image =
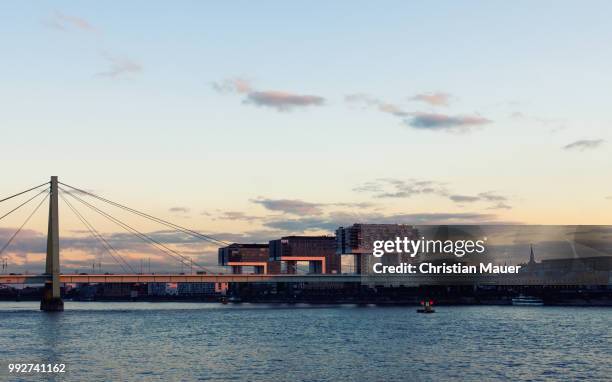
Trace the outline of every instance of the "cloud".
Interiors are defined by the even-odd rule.
[[[406,117],[412,114],[403,110],[399,107],[393,104],[386,103],[382,103],[378,105],[378,107],[381,112],[387,113],[397,117]]]
[[[494,192],[485,192],[478,194],[480,198],[486,201],[494,201],[499,202],[506,201],[507,197],[493,193]]]
[[[511,209],[512,207],[505,202],[509,199],[507,197],[488,191],[490,192],[483,192],[476,195],[465,195],[455,194],[449,195],[449,199],[457,203],[468,203],[483,202],[494,203],[490,206],[486,209]]]
[[[302,108],[312,106],[321,106],[325,104],[325,98],[317,95],[301,94],[284,91],[272,90],[258,90],[254,89],[249,81],[243,78],[237,77],[223,80],[219,82],[214,82],[211,84],[213,89],[220,93],[228,93],[241,94],[246,95],[242,102],[245,104],[250,104],[263,107],[269,107],[281,111],[290,111],[297,108]]]
[[[507,200],[506,196],[499,195],[492,192],[482,192],[475,196],[465,195],[459,195],[455,194],[448,197],[453,201],[462,203],[465,202],[476,202],[481,201],[498,202],[502,202]]]
[[[186,207],[182,207],[179,206],[175,207],[171,207],[169,210],[169,212],[173,213],[186,214],[190,212],[190,209]]]
[[[323,218],[303,217],[305,218],[291,219],[278,219],[264,223],[264,226],[284,231],[287,233],[302,233],[306,231],[317,231],[321,230],[328,231],[332,231],[339,227],[338,223],[332,220]]]
[[[243,212],[237,211],[227,211],[222,214],[222,215],[218,217],[218,219],[227,220],[248,221],[250,222],[262,219],[262,217],[253,216],[247,215]]]
[[[331,207],[339,207],[363,209],[375,206],[375,203],[365,202],[347,202],[325,203],[319,203],[293,199],[272,199],[259,197],[261,198],[249,200],[253,203],[259,204],[268,210],[294,215],[310,215],[318,216],[323,214],[325,209]],[[242,212],[232,211],[230,212],[225,212],[217,218],[221,219],[253,221],[259,220],[264,221],[270,218],[267,216],[249,216]]]
[[[355,213],[337,212],[325,217],[307,217],[291,219],[277,219],[269,221],[263,224],[267,227],[285,231],[288,233],[300,233],[312,231],[328,231],[332,232],[340,226],[347,226],[356,223],[393,224],[481,224],[496,222],[496,215],[485,213],[421,213],[395,214],[388,215],[377,213]]]
[[[493,122],[478,115],[466,116],[452,116],[443,114],[406,111],[397,105],[385,102],[377,98],[361,93],[345,95],[345,102],[361,105],[367,108],[375,108],[381,112],[400,118],[406,126],[417,129],[436,131],[466,131],[471,128],[487,124]],[[449,95],[445,93],[436,93],[432,94],[422,94],[412,97],[413,101],[418,96],[418,100],[433,103],[437,102],[440,104],[448,100]]]
[[[61,30],[67,30],[71,28],[79,29],[79,30],[91,32],[96,30],[90,22],[83,18],[75,16],[67,15],[61,12],[55,11],[51,17],[43,22],[46,26],[56,29]]]
[[[353,191],[356,192],[372,193],[381,192],[383,188],[381,182],[377,181],[370,181],[362,184],[353,188]]]
[[[336,203],[330,203],[326,205],[354,208],[369,208],[375,206],[376,204],[368,202],[340,202]]]
[[[461,203],[468,202],[475,202],[480,200],[481,199],[477,196],[459,195],[450,195],[449,198],[450,199],[453,201]]]
[[[323,204],[317,203],[313,203],[300,200],[280,199],[264,199],[261,198],[257,199],[252,199],[251,202],[262,205],[267,209],[273,211],[280,211],[286,213],[298,215],[319,215],[323,213],[322,208]]]
[[[387,223],[391,223],[395,222],[405,224],[480,224],[487,222],[495,221],[496,215],[492,214],[474,213],[469,212],[467,213],[422,213],[400,214],[387,216],[380,222]]]
[[[409,98],[409,100],[414,101],[418,101],[423,102],[429,104],[433,106],[449,106],[450,94],[441,92],[436,92],[432,93],[421,93]]]
[[[563,146],[563,149],[568,150],[574,150],[583,151],[588,150],[595,149],[603,145],[605,141],[602,139],[595,139],[591,140],[579,140]]]
[[[234,242],[241,243],[266,243],[271,240],[277,239],[285,235],[286,231],[279,230],[273,229],[262,229],[258,230],[253,230],[240,233],[230,232],[221,232],[213,234],[218,238],[230,243]]]
[[[242,94],[251,92],[252,88],[249,80],[239,77],[222,80],[223,81],[218,82],[214,82],[211,84],[214,90],[220,93],[237,93]]]
[[[464,131],[470,128],[487,124],[491,122],[490,120],[479,116],[451,116],[443,114],[433,113],[426,113],[418,112],[413,114],[413,118],[405,119],[404,121],[407,126],[417,129],[439,131]]]
[[[258,106],[271,107],[281,111],[287,111],[296,107],[315,106],[320,106],[324,104],[326,100],[322,97],[313,95],[303,95],[279,91],[254,91],[249,93],[248,94],[245,103],[251,103]]]
[[[509,205],[503,202],[499,202],[487,208],[488,209],[512,209],[512,206]]]
[[[353,188],[353,192],[372,194],[372,197],[381,199],[390,198],[408,198],[419,195],[424,195],[429,194],[447,198],[456,203],[471,203],[478,202],[495,203],[488,209],[508,209],[512,207],[504,203],[509,199],[507,197],[491,191],[483,192],[476,195],[468,195],[452,193],[446,188],[446,184],[439,182],[428,180],[410,179],[406,180],[391,178],[382,178],[374,181],[366,182]]]
[[[442,183],[426,180],[410,179],[406,181],[398,179],[388,178],[382,178],[375,181],[367,182],[354,188],[353,191],[357,192],[372,193],[374,198],[407,198],[414,195],[425,194],[435,194],[446,195],[447,193]]]
[[[23,229],[13,240],[9,246],[5,249],[6,253],[14,252],[17,253],[43,253],[46,249],[46,234],[44,235],[40,232],[28,229]],[[19,229],[17,228],[0,228],[0,246],[4,246],[15,232]]]
[[[360,104],[366,107],[374,107],[378,110],[384,113],[390,114],[397,117],[406,117],[411,114],[403,110],[399,106],[389,103],[385,102],[377,98],[361,93],[345,95],[345,101],[351,103]]]
[[[109,62],[110,66],[108,70],[101,72],[97,73],[97,76],[112,78],[117,78],[124,75],[140,73],[143,69],[142,65],[128,58],[124,57],[117,57],[104,54],[104,58]]]
[[[102,77],[115,78],[123,75],[139,73],[143,71],[143,66],[139,63],[129,58],[116,56],[103,52],[102,55],[104,59],[108,62],[109,67],[107,70],[96,73],[96,76]],[[96,32],[98,31],[90,22],[83,18],[75,16],[67,15],[61,12],[57,11],[48,19],[43,21],[43,24],[52,28],[64,31],[71,29],[76,29],[88,32]]]

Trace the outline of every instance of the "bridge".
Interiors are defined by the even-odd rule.
[[[187,235],[218,246],[226,246],[230,243],[131,208],[82,189],[60,182],[57,176],[52,176],[50,181],[1,199],[1,203],[28,193],[36,194],[0,217],[1,220],[36,199],[41,199],[26,220],[0,249],[0,256],[47,199],[49,199],[49,209],[45,269],[44,274],[18,274],[0,275],[0,284],[44,284],[40,309],[44,311],[63,311],[64,305],[61,296],[60,285],[67,283],[221,283],[268,283],[272,282],[289,283],[326,283],[330,282],[355,283],[360,281],[360,275],[320,274],[297,275],[283,274],[229,274],[212,272],[181,253],[113,216],[85,199],[89,197],[146,219]],[[60,197],[93,236],[97,238],[125,274],[61,274],[60,269],[59,204]],[[93,211],[127,231],[181,264],[200,269],[196,274],[145,274],[136,272],[134,268],[121,254],[85,217],[76,207],[77,203]]]
[[[41,310],[51,312],[64,310],[64,305],[61,296],[60,284],[149,283],[359,283],[371,286],[391,286],[478,285],[605,285],[609,283],[609,272],[582,272],[577,276],[571,273],[553,278],[528,273],[513,275],[433,275],[418,274],[407,277],[401,275],[351,274],[233,274],[213,272],[161,241],[142,232],[92,203],[94,201],[117,208],[163,226],[174,232],[179,232],[192,238],[218,247],[232,244],[212,237],[99,196],[91,192],[60,182],[57,176],[52,176],[50,181],[1,199],[0,204],[23,195],[35,194],[0,217],[0,221],[30,203],[34,204],[35,208],[8,240],[0,249],[0,256],[6,250],[32,217],[48,198],[49,202],[48,228],[46,247],[45,270],[42,274],[16,274],[0,275],[0,284],[43,284],[43,292],[40,306]],[[86,274],[64,274],[60,272],[59,202],[60,198],[83,224],[92,237],[98,240],[114,262],[121,269],[122,273]],[[91,223],[78,209],[77,205],[86,208],[120,227],[127,232],[181,265],[198,269],[195,274],[176,274],[136,272],[134,268],[124,257]]]
[[[273,282],[292,283],[331,282],[358,283],[363,279],[360,275],[350,274],[310,274],[306,275],[288,274],[207,274],[201,275],[183,274],[65,274],[59,274],[59,284],[66,283],[268,283]],[[48,275],[0,275],[0,284],[44,284],[48,279]]]

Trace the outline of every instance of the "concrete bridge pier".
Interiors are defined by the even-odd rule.
[[[44,285],[43,295],[41,300],[40,309],[47,312],[56,312],[64,310],[64,304],[61,298],[60,288],[59,238],[58,194],[58,177],[52,175],[50,185],[50,194],[48,232],[46,262],[45,274],[47,278]]]

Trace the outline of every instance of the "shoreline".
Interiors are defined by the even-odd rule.
[[[228,305],[253,304],[261,305],[270,304],[295,305],[301,304],[316,305],[347,305],[378,306],[382,307],[391,306],[420,306],[420,299],[406,299],[391,301],[373,300],[363,299],[359,300],[343,299],[330,300],[320,299],[243,299],[239,301],[233,301],[227,302]],[[221,304],[221,300],[209,299],[188,298],[178,299],[124,298],[103,298],[90,300],[78,299],[65,299],[64,302],[103,303],[113,303],[117,302],[136,303],[191,303],[214,304]],[[476,301],[471,299],[453,300],[444,299],[440,300],[436,300],[435,306],[514,306],[511,299],[505,300],[484,300]],[[589,300],[572,299],[574,300],[556,301],[545,301],[542,306],[569,307],[612,307],[612,300],[607,299]],[[0,298],[0,302],[31,302],[40,300],[32,298],[24,299],[12,299]]]

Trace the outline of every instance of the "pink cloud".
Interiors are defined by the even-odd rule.
[[[421,93],[409,98],[413,101],[418,101],[427,103],[433,106],[449,106],[450,94],[441,92],[436,92],[432,93]]]
[[[45,24],[50,27],[62,30],[66,30],[72,27],[80,30],[87,31],[91,32],[97,30],[90,22],[83,18],[75,16],[67,15],[61,12],[56,11],[50,19],[45,21]]]

